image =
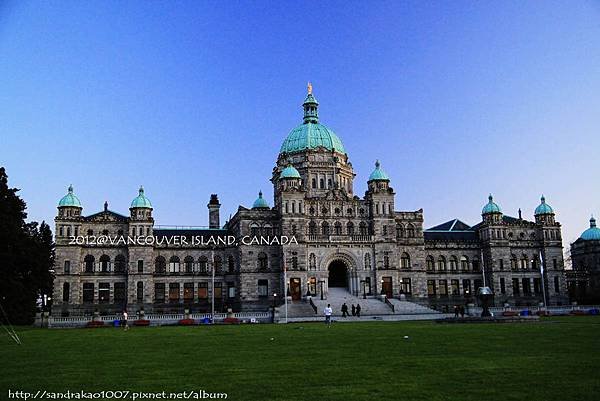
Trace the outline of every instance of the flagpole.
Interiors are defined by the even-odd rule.
[[[287,269],[285,253],[284,254],[283,266],[284,268],[284,286],[283,293],[284,291],[285,309],[285,322],[287,325],[288,321],[288,312],[287,291]]]
[[[539,253],[540,263],[541,282],[542,288],[543,298],[544,304],[544,308],[547,308],[546,287],[545,282],[546,281],[544,275],[544,261],[541,249]]]
[[[483,250],[481,250],[480,253],[482,264],[482,269],[483,283],[483,287],[486,287],[486,283],[485,268],[485,261],[483,253]]]
[[[214,317],[215,309],[214,305],[215,299],[215,276],[214,255],[214,251],[212,251],[211,254],[211,262],[212,280],[212,284],[211,299],[212,297],[211,306],[211,324],[215,324]]]

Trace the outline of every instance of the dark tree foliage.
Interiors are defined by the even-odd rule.
[[[34,320],[36,309],[36,301],[40,294],[51,294],[53,277],[52,271],[54,262],[54,244],[50,228],[46,223],[24,222],[27,216],[26,209],[26,203],[16,194],[20,189],[8,187],[8,178],[4,168],[0,166],[0,302],[12,324],[31,324]],[[1,322],[6,324],[4,316],[0,313]]]

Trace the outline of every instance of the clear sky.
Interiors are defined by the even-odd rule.
[[[0,1],[0,164],[7,168],[10,184],[21,188],[32,220],[53,220],[57,204],[71,182],[84,206],[84,215],[100,211],[106,199],[112,210],[125,214],[141,183],[153,203],[157,225],[207,225],[207,202],[211,193],[220,194],[222,222],[241,205],[250,206],[261,188],[272,205],[272,188],[269,180],[281,143],[292,128],[300,123],[307,81],[311,81],[320,104],[320,119],[340,136],[356,170],[355,193],[363,195],[375,159],[380,159],[397,194],[397,210],[424,209],[427,228],[456,217],[470,224],[477,223],[490,191],[506,214],[516,215],[519,206],[530,220],[543,192],[563,224],[565,245],[586,229],[591,212],[600,215],[598,150],[600,143],[600,3],[585,1],[444,2],[400,1],[153,2],[10,1]]]

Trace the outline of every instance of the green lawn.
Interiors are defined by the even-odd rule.
[[[6,399],[7,389],[60,391],[85,390],[180,391],[198,389],[215,392],[227,392],[230,400],[526,400],[599,400],[600,394],[600,317],[566,317],[546,319],[538,323],[449,325],[429,322],[380,322],[335,324],[329,329],[323,324],[260,325],[184,327],[134,328],[127,332],[112,328],[90,329],[19,329],[23,344],[17,347],[4,332],[0,339],[0,399]]]

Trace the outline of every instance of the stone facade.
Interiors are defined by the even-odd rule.
[[[570,253],[572,264],[572,269],[567,271],[567,280],[569,297],[572,302],[576,302],[580,304],[595,304],[600,303],[600,231],[596,226],[596,220],[592,217],[590,220],[590,228],[582,233],[581,237],[571,244]]]
[[[210,228],[165,228],[154,224],[152,207],[141,189],[127,216],[109,210],[107,204],[102,212],[83,217],[81,204],[61,201],[56,219],[56,259],[53,312],[59,314],[145,310],[154,312],[209,311],[213,308],[220,311],[228,307],[238,310],[265,310],[275,303],[280,303],[284,291],[291,300],[301,300],[308,294],[326,298],[329,286],[342,286],[354,295],[400,297],[443,309],[473,301],[476,289],[484,284],[494,289],[496,305],[538,305],[546,295],[548,304],[567,303],[560,224],[554,221],[554,212],[537,213],[533,222],[503,215],[497,206],[482,213],[482,222],[471,227],[455,219],[427,230],[423,229],[424,211],[397,211],[392,183],[378,163],[367,184],[368,189],[362,198],[354,194],[354,169],[338,138],[318,121],[316,100],[310,93],[304,104],[304,124],[292,131],[279,154],[271,176],[274,192],[274,207],[268,207],[261,195],[252,208],[240,206],[234,216],[222,226],[219,220],[219,199],[213,194],[208,204]],[[239,240],[234,243],[197,245],[163,244],[70,244],[70,236],[112,236],[169,238],[174,236],[212,238],[232,236]],[[245,244],[239,238],[279,238],[283,236],[297,239],[289,243]],[[539,264],[544,264],[543,276]]]

